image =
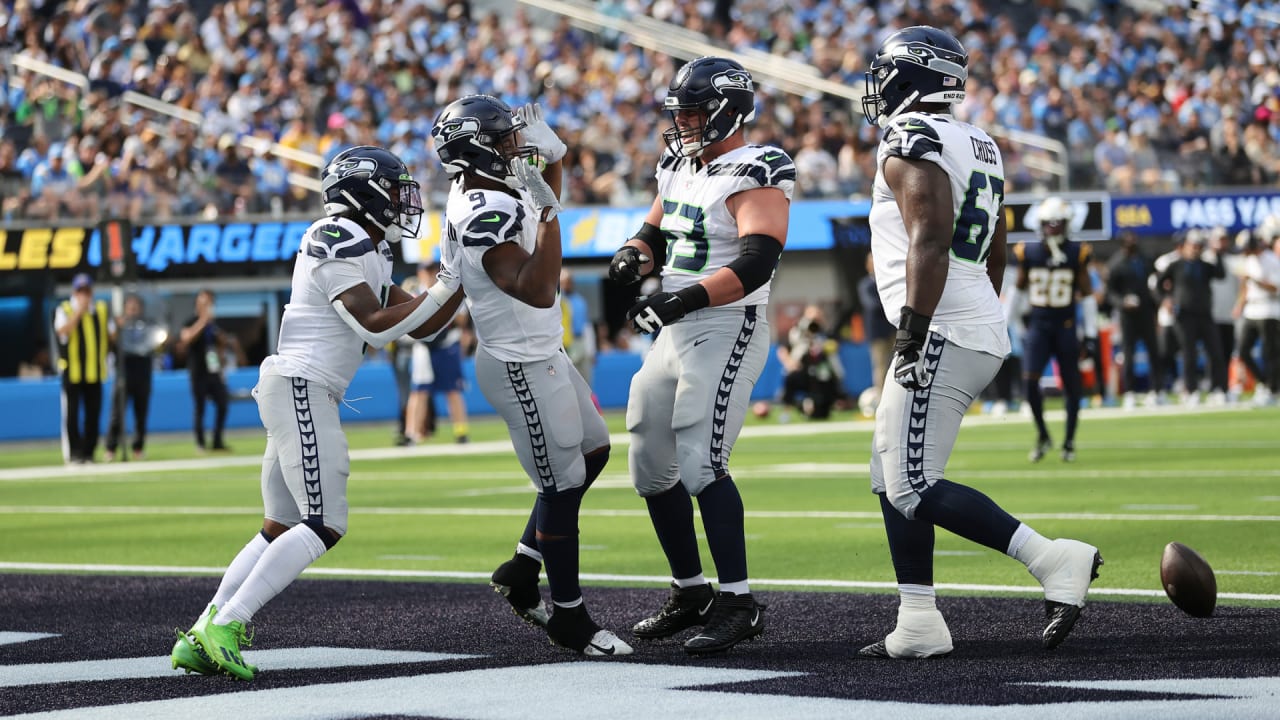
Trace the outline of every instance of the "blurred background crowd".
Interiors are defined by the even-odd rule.
[[[5,219],[219,216],[316,210],[319,196],[289,181],[290,172],[316,177],[318,168],[271,152],[247,151],[241,140],[252,136],[325,159],[350,144],[384,144],[405,159],[424,185],[427,204],[439,207],[447,187],[427,144],[431,123],[439,108],[462,93],[499,94],[513,105],[537,98],[571,147],[568,203],[630,205],[649,197],[664,118],[659,105],[678,60],[635,45],[624,31],[589,35],[563,19],[534,24],[521,5],[457,0],[310,0],[145,0],[20,0],[0,11],[0,123],[0,195]],[[957,114],[1000,133],[1011,191],[1061,190],[1064,181],[1046,150],[1006,139],[1021,131],[1064,144],[1069,189],[1105,188],[1117,192],[1170,191],[1206,186],[1275,185],[1280,179],[1280,2],[996,2],[989,0],[603,0],[591,6],[615,18],[649,17],[690,31],[719,48],[802,61],[833,82],[860,90],[870,55],[884,36],[905,25],[928,23],[954,32],[970,52],[969,96]],[[835,198],[869,194],[877,135],[846,98],[778,93],[764,81],[751,140],[780,144],[795,156],[802,197]],[[40,60],[88,77],[84,87],[13,66],[15,56]],[[178,119],[123,101],[128,90],[170,103],[199,122]]]

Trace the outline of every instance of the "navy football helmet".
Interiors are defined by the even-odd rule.
[[[673,126],[662,133],[664,140],[673,154],[680,157],[698,157],[708,145],[724,140],[754,118],[755,113],[753,81],[750,74],[738,63],[729,59],[709,56],[694,59],[682,67],[671,82],[663,108],[672,116]],[[698,111],[703,115],[700,125],[682,128],[675,123],[676,115],[682,111]]]
[[[393,153],[375,146],[358,146],[341,152],[323,169],[321,190],[326,214],[367,220],[383,231],[385,239],[391,242],[398,242],[404,234],[416,238],[421,221],[423,210],[418,183],[413,179],[404,163]]]
[[[431,134],[436,151],[450,177],[460,174],[469,173],[502,183],[513,189],[522,187],[522,183],[512,172],[510,162],[515,159],[536,156],[537,148],[531,145],[518,145],[522,137],[517,133],[525,125],[506,103],[493,96],[478,94],[463,97],[449,104],[435,120]]]
[[[948,33],[928,26],[911,26],[893,33],[883,42],[865,75],[866,92],[863,98],[863,110],[868,122],[884,127],[909,107],[917,103],[955,104],[964,101],[968,56],[962,45]]]

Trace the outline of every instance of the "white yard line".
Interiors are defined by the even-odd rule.
[[[93,506],[71,505],[0,505],[0,514],[105,515],[261,515],[261,506],[223,507],[193,506]],[[1280,522],[1280,515],[1248,515],[1169,513],[1017,513],[1018,518],[1030,520],[1041,520],[1123,522],[1146,521],[1173,522],[1251,522],[1271,523]],[[528,516],[528,508],[452,508],[430,507],[363,507],[350,509],[352,515],[375,515],[493,517]],[[883,517],[879,511],[748,510],[745,517],[757,519],[798,519],[879,520]],[[596,509],[581,509],[580,517],[650,517],[645,509]]]
[[[220,567],[98,564],[72,564],[0,562],[0,571],[131,574],[198,575],[220,575],[226,569]],[[303,574],[314,577],[363,577],[389,579],[410,578],[415,579],[488,580],[492,572],[330,568],[307,568]],[[752,585],[762,587],[853,590],[896,590],[896,582],[823,579],[751,579]],[[941,590],[990,593],[1041,594],[1042,587],[955,583],[939,583],[936,587]],[[667,586],[671,577],[659,576],[583,573],[581,579],[591,582],[612,582],[639,585]],[[1162,598],[1166,596],[1163,590],[1144,588],[1113,588],[1097,587],[1089,590],[1090,597],[1139,597]],[[1280,602],[1280,595],[1256,593],[1224,593],[1217,594],[1219,599]],[[708,578],[712,583],[717,582],[716,578]]]

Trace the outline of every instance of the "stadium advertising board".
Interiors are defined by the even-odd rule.
[[[1257,226],[1269,215],[1280,215],[1280,191],[1252,189],[1248,191],[1192,195],[1142,196],[1116,196],[1112,198],[1113,223],[1117,230],[1131,230],[1140,235],[1170,235],[1192,228],[1212,228],[1221,226],[1232,232]]]
[[[291,264],[309,222],[278,222],[175,225],[143,225],[133,228],[131,245],[137,274],[141,278],[176,277],[200,277],[253,274]],[[105,263],[100,228],[62,227],[5,230],[3,246],[0,250],[0,271],[52,271],[57,278],[66,279],[76,272],[98,273]]]
[[[1055,195],[1069,203],[1072,210],[1072,218],[1070,223],[1071,239],[1092,242],[1110,240],[1112,236],[1111,198],[1106,193],[1062,193]],[[1006,197],[1004,208],[1008,242],[1038,242],[1038,210],[1040,203],[1047,195],[1013,194]]]

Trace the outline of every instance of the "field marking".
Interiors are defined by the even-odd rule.
[[[1177,511],[1175,510],[1187,511],[1196,510],[1200,506],[1193,504],[1126,504],[1121,506],[1121,509],[1135,511]]]
[[[260,456],[227,456],[176,460],[84,465],[58,465],[0,469],[0,482],[57,479],[71,479],[82,481],[87,478],[152,473],[172,473],[241,467],[256,467],[261,465]],[[351,461],[368,461],[422,457],[487,455],[514,452],[510,441],[504,439],[463,444],[355,449],[350,452]],[[740,437],[808,437],[872,431],[875,421],[869,420],[800,423],[743,427]],[[1093,420],[1123,420],[1175,415],[1232,413],[1242,411],[1262,411],[1256,408],[1230,407],[1221,408],[1167,406],[1156,408],[1143,408],[1127,411],[1116,408],[1090,408],[1081,410],[1081,418]],[[1030,424],[1030,419],[1013,416],[969,415],[962,420],[963,427],[1016,424]],[[615,446],[630,446],[630,433],[610,434],[610,443]],[[1063,410],[1045,412],[1046,420],[1055,421],[1065,418]],[[1186,443],[1151,446],[1153,447],[1189,447]],[[1280,446],[1274,443],[1259,446]]]
[[[1253,576],[1265,577],[1276,576],[1280,576],[1280,572],[1260,571],[1232,570],[1214,570],[1215,574],[1220,575]]]
[[[149,506],[72,506],[41,505],[21,506],[0,506],[0,514],[107,515],[261,515],[261,507]],[[1181,522],[1280,522],[1280,515],[1253,515],[1154,513],[1015,513],[1022,520],[1038,520],[1126,522],[1142,521]],[[525,508],[363,507],[350,509],[351,515],[408,516],[511,517],[527,517],[530,511]],[[883,516],[879,511],[746,510],[745,517],[757,519],[802,519],[881,520]],[[650,518],[647,509],[595,509],[580,509],[579,517],[623,517]]]
[[[21,571],[75,573],[197,575],[222,575],[225,567],[139,565],[0,562],[0,571]],[[489,580],[492,572],[371,569],[310,567],[302,573],[307,576],[470,580]],[[897,590],[897,582],[826,579],[767,579],[751,578],[751,585],[765,587],[858,590]],[[993,593],[1040,594],[1044,589],[1037,585],[1001,585],[958,583],[940,583],[935,586],[942,590]],[[668,587],[671,582],[670,576],[632,575],[600,573],[583,573],[580,577],[584,581],[607,582]],[[1089,590],[1089,596],[1140,597],[1165,598],[1164,589],[1094,587]],[[1220,599],[1280,602],[1280,594],[1244,593],[1224,593],[1217,594]],[[718,583],[718,578],[708,577],[709,582]]]

